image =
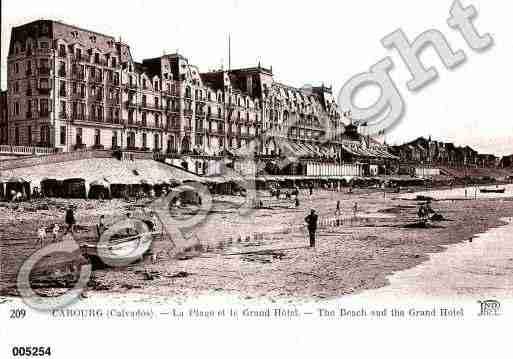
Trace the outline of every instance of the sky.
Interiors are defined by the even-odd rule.
[[[405,117],[385,135],[386,143],[399,144],[422,136],[462,145],[467,144],[481,152],[502,155],[513,153],[513,122],[510,118],[511,91],[508,85],[512,75],[513,45],[509,39],[513,29],[512,21],[507,15],[512,13],[513,6],[506,1],[462,0],[464,6],[475,5],[479,15],[473,22],[481,34],[488,33],[494,38],[494,46],[482,53],[472,51],[459,33],[447,26],[452,0],[411,1],[407,0],[310,1],[256,0],[119,1],[1,0],[2,8],[1,47],[1,87],[6,88],[6,58],[11,28],[38,19],[53,19],[114,36],[129,44],[135,61],[178,51],[205,72],[228,64],[228,34],[231,34],[231,50],[232,68],[258,65],[258,61],[265,67],[272,66],[275,80],[295,86],[327,84],[332,86],[335,96],[350,78],[365,71],[388,55],[395,63],[391,75],[406,105]],[[425,50],[421,57],[426,66],[435,66],[439,74],[439,79],[413,94],[405,85],[411,76],[397,52],[382,47],[381,38],[398,29],[402,29],[410,41],[428,29],[437,29],[445,35],[454,50],[463,50],[468,58],[464,64],[453,70],[447,70],[432,49]],[[380,92],[369,88],[360,91],[356,100],[359,105],[371,105]]]

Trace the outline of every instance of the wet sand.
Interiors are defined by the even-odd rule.
[[[498,228],[493,228],[482,234],[478,234],[471,240],[449,246],[446,251],[431,255],[429,260],[411,269],[399,272],[387,278],[391,285],[379,289],[366,292],[356,298],[360,299],[375,297],[393,299],[407,298],[412,299],[440,298],[453,299],[472,298],[476,299],[489,298],[513,298],[513,218],[505,218],[506,225]]]
[[[449,220],[435,223],[432,228],[403,228],[416,220],[417,202],[389,193],[384,197],[382,192],[358,188],[353,194],[342,192],[316,191],[312,197],[302,194],[300,208],[283,208],[281,203],[276,208],[256,210],[250,217],[241,217],[236,210],[238,199],[224,198],[196,231],[203,245],[212,244],[212,251],[193,253],[181,259],[160,259],[156,264],[138,263],[122,269],[95,270],[95,282],[110,291],[99,292],[90,288],[89,295],[115,292],[124,294],[181,298],[210,294],[233,295],[243,298],[310,299],[334,298],[385,286],[389,276],[427,261],[433,253],[445,251],[445,246],[461,242],[464,247],[475,235],[505,224],[502,217],[513,217],[513,202],[509,198],[466,200],[445,200],[433,202],[432,207]],[[353,204],[358,203],[359,211],[357,220],[344,220],[343,226],[330,226],[319,230],[317,248],[309,249],[302,223],[310,208],[316,208],[322,219],[333,217],[337,199],[341,200],[344,217],[351,217]],[[217,249],[219,242],[232,238],[233,244]],[[262,240],[252,237],[255,232],[266,232]],[[241,242],[236,241],[239,234],[244,238]],[[511,278],[511,273],[505,273],[504,278]],[[244,240],[247,235],[252,238],[248,241]],[[478,237],[473,243],[482,241]],[[152,274],[149,280],[146,273]],[[504,280],[505,287],[510,283]]]

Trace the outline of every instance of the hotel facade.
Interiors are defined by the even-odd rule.
[[[397,158],[388,152],[386,147],[359,133],[340,112],[329,87],[294,88],[274,81],[272,68],[256,67],[202,72],[178,52],[137,62],[132,58],[130,46],[110,36],[49,20],[39,20],[12,29],[8,57],[8,87],[7,100],[8,120],[7,139],[9,145],[48,147],[60,152],[90,149],[102,149],[126,152],[152,152],[164,158],[190,162],[190,169],[201,174],[208,174],[209,161],[229,155],[234,156],[251,145],[252,154],[267,167],[272,158],[287,156],[298,159],[288,170],[291,174],[313,174],[360,175],[366,172],[372,174],[386,171],[386,163]],[[286,141],[287,152],[279,142]]]

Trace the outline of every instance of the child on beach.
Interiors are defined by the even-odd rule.
[[[55,224],[54,225],[52,233],[53,231],[53,238],[56,243],[58,239],[58,234],[60,229],[59,225],[57,223]]]
[[[341,203],[339,199],[336,204],[335,216],[336,215],[340,215],[341,213]]]
[[[41,248],[43,247],[43,244],[46,238],[46,227],[42,226],[38,229],[38,238],[36,244],[40,244]]]

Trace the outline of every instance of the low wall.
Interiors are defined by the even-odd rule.
[[[70,161],[93,158],[108,158],[112,157],[112,151],[108,150],[86,150],[80,151],[58,153],[48,155],[38,156],[34,156],[19,158],[2,161],[0,163],[0,170],[5,170],[49,164]]]

